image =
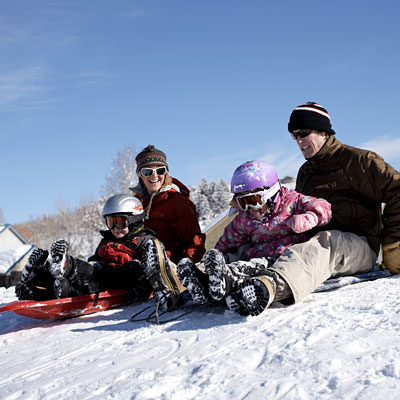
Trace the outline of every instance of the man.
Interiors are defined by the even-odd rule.
[[[296,190],[304,195],[325,199],[332,205],[332,219],[327,225],[317,227],[308,232],[310,239],[303,243],[295,244],[286,249],[270,268],[261,270],[258,274],[272,279],[267,280],[255,276],[244,281],[235,295],[235,304],[242,313],[259,314],[274,301],[301,301],[324,281],[333,276],[346,275],[370,271],[376,262],[381,243],[383,252],[383,264],[394,274],[400,274],[400,173],[390,166],[376,153],[342,144],[336,137],[327,110],[320,105],[311,102],[296,107],[291,114],[288,129],[306,160],[298,172]],[[228,270],[225,266],[222,275],[226,275]]]
[[[360,149],[343,144],[335,137],[335,133],[331,127],[329,114],[323,107],[315,103],[307,103],[295,108],[291,115],[288,128],[307,161],[300,169],[297,178],[296,189],[304,194],[322,197],[329,201],[332,205],[332,220],[326,229],[337,229],[344,232],[350,232],[367,239],[369,247],[378,255],[381,242],[383,250],[383,264],[394,274],[400,273],[400,173],[394,169],[377,154],[371,151]],[[386,204],[382,213],[382,203]]]
[[[382,244],[384,266],[395,274],[400,273],[400,173],[393,168],[374,152],[360,149],[343,144],[336,138],[327,110],[312,101],[295,108],[291,114],[288,129],[306,160],[298,172],[295,190],[306,195],[324,198],[332,204],[332,218],[329,224],[316,230],[320,231],[304,244],[295,245],[288,249],[272,267],[289,285],[295,301],[299,301],[314,290],[325,280],[332,276],[353,274],[371,270],[376,261],[380,246]],[[385,206],[382,213],[382,202]]]

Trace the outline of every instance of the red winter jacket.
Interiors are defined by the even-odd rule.
[[[189,198],[189,189],[177,179],[172,178],[168,186],[161,188],[159,192],[154,195],[151,203],[149,197],[144,189],[139,186],[133,189],[136,195],[143,203],[148,219],[145,220],[145,226],[155,231],[157,238],[164,244],[168,257],[175,263],[185,257],[189,257],[195,262],[200,261],[205,251],[205,236],[201,231],[198,221],[198,216],[195,205]]]

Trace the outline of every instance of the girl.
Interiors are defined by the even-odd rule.
[[[231,204],[239,212],[226,229],[214,248],[204,255],[204,266],[209,278],[208,287],[208,296],[218,302],[225,300],[229,308],[244,315],[256,315],[263,311],[274,299],[276,283],[266,272],[268,267],[290,246],[307,240],[309,231],[314,227],[327,224],[331,216],[331,205],[325,200],[307,196],[281,186],[275,168],[266,162],[257,160],[244,163],[235,169],[231,182],[231,191],[234,195]],[[193,267],[187,259],[178,264],[178,276],[189,291],[206,294],[203,287],[199,285],[193,272]],[[278,284],[285,286],[277,276]],[[195,300],[200,298],[198,294],[192,298]]]

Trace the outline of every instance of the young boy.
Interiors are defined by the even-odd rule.
[[[100,232],[103,237],[94,254],[87,262],[69,255],[67,241],[59,240],[52,244],[50,251],[51,259],[47,250],[38,248],[33,251],[23,272],[20,281],[16,286],[16,294],[20,300],[42,300],[68,297],[100,292],[109,289],[127,288],[132,290],[137,300],[148,299],[154,290],[157,298],[163,298],[165,302],[171,303],[174,292],[165,284],[160,275],[160,265],[168,263],[163,246],[154,236],[154,232],[143,226],[145,215],[142,204],[136,197],[124,194],[118,194],[108,199],[104,206],[102,214],[108,229]]]

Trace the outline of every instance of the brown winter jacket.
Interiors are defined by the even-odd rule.
[[[366,237],[371,248],[378,254],[380,243],[386,244],[395,242],[400,240],[400,173],[393,168],[374,152],[355,148],[341,143],[335,136],[331,136],[317,154],[305,162],[299,170],[296,183],[296,190],[307,195],[324,198],[332,204],[332,218],[330,223],[319,230],[335,229],[354,233]],[[382,203],[386,204],[382,215]]]
[[[132,189],[137,197],[143,202],[146,214],[149,218],[145,220],[145,226],[155,231],[157,237],[164,245],[168,256],[175,264],[185,257],[189,257],[195,262],[200,261],[205,251],[205,236],[201,231],[198,221],[198,215],[196,211],[196,207],[189,198],[189,189],[176,178],[171,178],[170,184],[162,188],[153,198],[151,202],[146,192],[138,186]]]

